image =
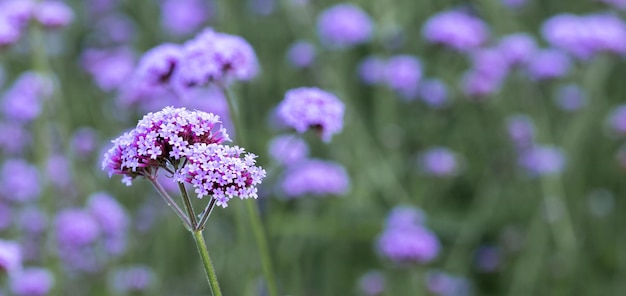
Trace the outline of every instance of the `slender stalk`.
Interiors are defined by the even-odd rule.
[[[203,234],[201,230],[192,231],[193,237],[197,247],[199,253],[201,257],[211,291],[213,296],[221,296],[222,294],[220,289],[218,280],[207,249]]]
[[[211,199],[209,203],[205,209],[201,214],[201,219],[199,223],[196,226],[195,230],[203,231],[201,230],[203,230],[208,219],[213,209],[216,202],[216,198],[211,198]]]
[[[170,208],[174,211],[181,220],[187,230],[192,231],[193,228],[189,219],[171,197],[157,180],[153,177],[146,177],[153,185],[159,194]]]
[[[265,232],[261,218],[260,218],[258,206],[256,202],[246,202],[246,208],[253,231],[259,252],[262,270],[266,281],[269,296],[278,296],[273,269]],[[244,137],[238,110],[236,97],[232,91],[227,87],[223,85],[219,85],[227,99],[231,120],[235,129],[236,139],[239,145],[244,146]]]
[[[186,189],[183,183],[179,182],[177,182],[181,195],[183,201],[186,209],[187,210],[191,225],[194,230],[197,228],[197,222],[194,209]]]

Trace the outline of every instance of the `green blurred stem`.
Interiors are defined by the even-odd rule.
[[[269,296],[276,296],[278,295],[274,277],[274,274],[269,250],[265,231],[263,225],[259,212],[258,206],[256,202],[246,202],[246,208],[253,231],[259,252],[262,269],[266,282]],[[230,116],[234,126],[236,138],[239,145],[244,146],[244,136],[239,115],[239,111],[237,103],[237,98],[230,88],[223,85],[219,85],[227,99],[229,107]]]
[[[534,295],[533,291],[536,282],[541,275],[541,268],[544,261],[544,252],[546,251],[548,240],[548,230],[545,226],[542,217],[541,209],[539,210],[528,227],[528,231],[526,237],[526,245],[528,248],[525,255],[520,255],[518,259],[514,270],[509,293],[510,296],[519,296]]]
[[[192,204],[186,189],[183,183],[179,182],[177,182],[181,195],[183,201],[189,217],[192,229],[196,230],[198,225],[197,222],[195,212]]]
[[[146,177],[152,184],[159,194],[170,208],[174,211],[181,220],[187,230],[192,231],[192,225],[189,219],[180,208],[172,198],[166,191],[158,181],[155,177]]]
[[[192,231],[193,237],[202,260],[203,264],[206,274],[209,285],[213,296],[221,296],[222,294],[220,289],[218,280],[207,249],[205,241],[203,235],[202,230],[196,230]]]

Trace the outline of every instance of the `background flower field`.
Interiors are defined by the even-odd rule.
[[[311,0],[72,0],[60,1],[0,0],[0,295],[211,295],[194,242],[148,180],[127,170],[122,178],[103,158],[115,139],[135,126],[147,114],[171,106],[216,113],[235,144],[258,156],[255,163],[265,170],[256,198],[219,200],[203,233],[224,295],[248,295],[281,295],[623,295],[626,291],[626,204],[622,200],[626,192],[626,83],[626,0],[543,1],[527,0],[428,1],[424,0],[349,1]],[[214,55],[196,64],[186,64],[202,46],[213,46]],[[180,188],[163,172],[159,180],[174,197]],[[204,207],[211,197],[198,198],[191,185],[187,186],[196,207]],[[259,232],[264,233],[270,257],[259,247]],[[262,223],[256,223],[248,204],[253,203]]]

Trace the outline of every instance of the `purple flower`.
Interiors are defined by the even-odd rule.
[[[503,77],[497,76],[470,70],[463,75],[461,82],[462,89],[465,95],[466,95],[473,99],[481,99],[488,96],[496,93],[499,91],[502,84]]]
[[[517,9],[520,8],[526,4],[528,0],[501,0],[503,4],[509,8],[513,9]]]
[[[316,54],[316,49],[314,45],[308,42],[304,41],[298,41],[291,46],[288,50],[287,54],[287,58],[291,65],[297,68],[305,68],[310,66],[314,62]]]
[[[0,171],[0,186],[4,199],[15,202],[22,202],[31,201],[39,197],[40,191],[40,177],[38,169],[35,166],[28,163],[22,159],[10,159],[5,160]]]
[[[276,4],[274,0],[248,0],[248,6],[250,10],[254,13],[259,15],[266,16],[270,15],[275,9]]]
[[[133,51],[130,48],[124,47],[109,49],[87,49],[83,54],[81,58],[82,66],[93,78],[98,86],[105,91],[111,91],[127,83],[134,68],[135,59]]]
[[[419,167],[426,173],[438,177],[450,177],[456,175],[460,170],[457,157],[452,151],[444,147],[436,147],[428,149],[419,156]]]
[[[284,165],[290,165],[295,163],[304,159],[308,156],[309,152],[309,148],[306,142],[300,138],[290,135],[282,135],[274,138],[269,144],[269,153],[272,158],[278,162]]]
[[[111,13],[97,21],[95,29],[92,36],[102,44],[127,44],[131,42],[136,33],[135,23],[126,15],[117,13]]]
[[[63,249],[73,249],[87,246],[93,244],[100,236],[101,231],[97,221],[91,214],[84,210],[75,208],[73,209],[66,209],[60,212],[57,216],[55,222],[57,244]]]
[[[2,96],[1,102],[2,111],[6,118],[20,122],[28,122],[33,120],[38,117],[41,112],[43,101],[51,95],[53,90],[53,86],[51,81],[43,76],[34,72],[25,72],[19,76],[12,86]]]
[[[377,56],[369,56],[362,61],[359,66],[358,70],[359,76],[364,83],[369,84],[376,84],[382,82],[385,77],[384,73],[385,73],[386,62],[381,57]]]
[[[182,61],[174,74],[173,81],[177,90],[183,91],[190,87],[207,85],[213,83],[227,83],[233,80],[249,80],[253,78],[258,74],[259,70],[256,54],[250,44],[241,37],[217,32],[209,28],[200,33],[193,39],[184,44]]]
[[[422,32],[425,39],[430,43],[441,44],[461,52],[468,52],[477,48],[487,41],[489,34],[489,30],[487,26],[483,21],[464,12],[452,10],[441,12],[433,16],[424,24]]]
[[[536,80],[554,79],[563,77],[569,73],[571,66],[570,58],[561,51],[553,49],[545,49],[536,52],[532,57],[527,66],[527,70],[531,77]]]
[[[417,225],[422,225],[425,221],[426,217],[425,213],[421,209],[409,206],[397,206],[393,208],[388,217],[386,223],[387,228],[409,228],[413,227]]]
[[[117,202],[118,201],[106,193],[100,192],[91,195],[88,200],[87,209],[99,224],[101,230],[104,237],[105,248],[109,253],[116,254],[120,254],[125,250],[126,244],[126,238],[129,226],[129,218],[127,213],[123,206]]]
[[[520,114],[510,116],[507,120],[507,129],[509,137],[518,151],[526,150],[534,145],[534,141],[535,129],[532,119],[526,115]]]
[[[365,295],[369,296],[373,296],[382,295],[385,289],[385,278],[381,271],[373,270],[368,272],[361,276],[358,282],[358,286],[360,291]]]
[[[328,8],[319,15],[317,21],[317,30],[321,40],[326,45],[333,48],[345,48],[367,42],[370,38],[374,27],[370,18],[361,8],[353,4],[345,3],[341,3]]]
[[[0,122],[0,134],[4,135],[0,139],[0,147],[5,153],[10,154],[20,154],[24,152],[27,146],[29,146],[32,140],[29,131],[25,127],[20,124],[16,123],[12,121],[8,121],[4,122]]]
[[[429,271],[426,276],[426,284],[429,291],[435,295],[440,296],[468,296],[470,293],[470,283],[464,278],[456,276],[450,275],[446,273],[439,271]]]
[[[72,151],[79,155],[79,156],[86,157],[95,151],[97,147],[98,143],[98,138],[96,130],[90,127],[82,127],[75,132],[72,137],[71,143]]]
[[[14,208],[6,203],[1,201],[0,202],[0,230],[5,230],[12,225],[13,217]]]
[[[177,35],[184,35],[189,34],[200,28],[203,24],[209,20],[210,15],[214,9],[209,3],[213,2],[198,0],[165,0],[161,7],[161,24],[168,32]]]
[[[52,155],[47,159],[46,168],[46,173],[48,178],[52,184],[61,189],[69,188],[72,184],[73,179],[72,176],[72,168],[69,166],[71,165],[65,156],[61,155]]]
[[[419,86],[419,96],[424,103],[433,108],[443,108],[449,104],[448,93],[447,87],[444,82],[438,79],[428,79],[422,81]]]
[[[510,66],[518,65],[522,65],[529,61],[537,49],[537,46],[534,38],[528,34],[524,33],[517,33],[508,35],[501,39],[498,45],[498,49],[502,54],[504,58]]]
[[[21,31],[18,25],[13,22],[2,12],[0,12],[0,48],[16,43],[20,39],[21,35]]]
[[[529,174],[536,176],[558,174],[565,168],[566,160],[563,151],[558,148],[550,146],[535,146],[523,152],[520,156],[518,161],[520,166],[528,171]]]
[[[587,101],[587,97],[583,89],[579,86],[575,84],[568,84],[559,88],[557,94],[556,99],[556,103],[559,108],[565,111],[572,112],[576,111],[580,109],[586,105]]]
[[[20,30],[26,28],[29,22],[32,18],[35,10],[38,5],[36,1],[32,0],[7,0],[0,2],[0,18],[6,17],[8,21],[17,26]]]
[[[46,269],[42,268],[27,268],[10,279],[10,285],[12,293],[17,296],[44,296],[49,294],[54,284],[54,277],[52,273]]]
[[[330,93],[314,87],[303,87],[290,90],[285,94],[285,97],[278,107],[278,114],[283,121],[298,132],[303,133],[312,128],[320,132],[322,140],[328,143],[334,134],[340,132],[343,128],[343,118],[345,106],[336,96]]]
[[[420,60],[418,58],[408,55],[398,55],[389,59],[386,64],[384,79],[387,86],[398,93],[404,98],[409,100],[414,99],[417,95],[417,86],[422,76],[422,72]]]
[[[28,234],[36,235],[40,235],[47,229],[48,225],[48,217],[46,213],[40,209],[36,207],[27,207],[19,214],[18,221],[21,230]]]
[[[0,239],[0,272],[5,272],[11,275],[15,274],[20,272],[22,268],[22,255],[20,246],[17,242],[4,240]]]
[[[377,244],[378,252],[384,257],[396,263],[427,263],[435,259],[439,252],[440,246],[439,242],[435,234],[421,225],[413,225],[406,227],[388,227],[378,239]]]
[[[183,51],[182,47],[175,44],[165,43],[151,49],[145,53],[139,61],[138,65],[135,71],[134,76],[140,83],[144,83],[148,86],[164,86],[168,84],[177,67],[181,62]]]
[[[323,196],[324,195],[343,195],[348,191],[350,184],[349,176],[344,168],[340,165],[336,163],[313,159],[300,162],[290,167],[285,174],[282,181],[282,189],[288,197],[293,198],[305,195]]]
[[[502,258],[501,257],[501,252],[498,247],[490,246],[482,246],[476,251],[475,258],[477,267],[480,271],[487,272],[493,272],[497,270],[500,266]]]
[[[113,274],[111,282],[114,290],[120,293],[139,292],[147,290],[155,281],[155,273],[147,266],[136,265],[117,269]]]
[[[63,2],[51,1],[43,1],[38,3],[34,12],[34,16],[40,24],[47,28],[58,28],[66,26],[71,23],[74,17],[73,11],[71,9],[67,4]]]
[[[608,123],[613,132],[621,136],[626,136],[626,104],[624,104],[616,107],[611,113],[608,117]]]

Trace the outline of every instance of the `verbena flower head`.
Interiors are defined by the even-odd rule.
[[[174,72],[181,62],[183,52],[182,47],[176,44],[165,43],[151,49],[144,54],[140,60],[134,74],[134,78],[139,80],[139,83],[144,83],[148,86],[164,86],[168,84],[174,73]]]
[[[113,274],[111,280],[111,284],[114,290],[122,294],[137,292],[142,292],[150,288],[151,285],[154,284],[156,277],[154,273],[148,266],[136,265],[117,269]]]
[[[387,86],[398,93],[402,97],[409,100],[413,99],[417,96],[418,84],[422,76],[422,69],[420,60],[416,57],[408,55],[398,55],[391,58],[386,62],[384,79]]]
[[[25,72],[19,76],[10,88],[2,95],[1,102],[2,112],[6,118],[20,122],[30,122],[39,116],[42,110],[43,101],[51,95],[53,90],[53,85],[51,81],[45,77],[35,72]]]
[[[209,28],[200,33],[193,39],[186,42],[183,46],[183,56],[180,65],[174,74],[173,81],[176,89],[183,90],[191,87],[207,85],[213,83],[226,83],[235,80],[249,80],[255,77],[259,73],[259,68],[255,52],[249,43],[241,37],[233,35],[217,32]]]
[[[0,172],[0,190],[2,190],[1,196],[6,200],[17,202],[24,202],[31,201],[39,197],[41,191],[40,184],[40,174],[38,168],[22,159],[7,159],[2,165]]]
[[[0,230],[5,230],[11,226],[13,221],[13,214],[15,211],[13,206],[6,203],[2,201],[0,201]]]
[[[30,206],[21,211],[17,220],[20,230],[29,235],[33,235],[38,236],[42,234],[47,229],[49,221],[48,215],[43,211],[39,208],[34,206]]]
[[[196,0],[166,0],[161,5],[161,24],[163,28],[171,34],[180,35],[184,35],[192,33],[203,25],[207,21],[208,21],[214,8],[210,6],[208,1]]]
[[[401,228],[412,227],[416,225],[422,225],[426,219],[425,214],[421,209],[409,206],[398,206],[393,208],[387,218],[386,223],[386,228]]]
[[[301,138],[290,135],[282,135],[276,137],[270,141],[269,146],[269,152],[270,156],[278,162],[284,165],[288,165],[293,164],[304,159],[308,156],[309,152],[309,148],[306,142]]]
[[[339,48],[344,48],[360,44],[369,40],[371,36],[374,27],[370,18],[363,10],[354,4],[346,3],[342,3],[331,7],[322,12],[318,17],[317,24],[318,33],[323,43],[330,47]]]
[[[507,126],[507,130],[509,137],[518,151],[522,151],[527,149],[533,146],[535,141],[535,128],[534,124],[532,120],[529,116],[521,114],[517,114],[509,117],[506,122]]]
[[[37,5],[37,2],[33,0],[7,0],[0,2],[0,18],[5,18],[11,23],[16,26],[20,30],[25,29],[32,18]]]
[[[461,52],[467,52],[477,48],[487,41],[489,34],[489,30],[486,24],[481,20],[464,12],[454,10],[441,12],[433,16],[424,24],[422,34],[428,42],[444,45]]]
[[[485,272],[493,272],[497,270],[500,266],[502,260],[502,256],[501,251],[498,247],[494,246],[485,245],[480,247],[476,251],[475,256],[475,260],[476,266],[480,271]]]
[[[0,148],[4,153],[12,155],[17,155],[21,154],[25,152],[25,148],[29,146],[32,142],[32,136],[28,129],[23,125],[18,122],[12,121],[5,122],[0,122],[0,134],[5,135],[2,137],[0,137]]]
[[[311,65],[315,59],[316,53],[316,49],[314,45],[308,42],[304,41],[298,41],[289,48],[287,52],[287,58],[291,65],[297,68],[305,68]]]
[[[554,49],[545,49],[536,52],[532,57],[527,66],[527,70],[532,79],[539,80],[543,80],[560,78],[568,74],[571,68],[571,61],[569,57],[561,51]]]
[[[563,171],[566,164],[566,159],[563,151],[559,148],[551,146],[543,146],[537,145],[523,152],[519,158],[519,165],[523,168],[530,174],[534,176],[549,175],[557,174]]]
[[[462,78],[461,82],[461,86],[464,94],[466,95],[471,99],[476,100],[480,100],[485,98],[496,93],[500,90],[503,80],[503,76],[493,75],[483,72],[470,70],[465,73]]]
[[[128,214],[122,205],[118,203],[116,199],[106,193],[99,192],[91,195],[88,199],[87,209],[99,224],[101,230],[103,235],[106,251],[113,254],[120,254],[126,249],[126,239],[130,222]]]
[[[378,56],[369,56],[362,61],[359,66],[358,69],[359,76],[364,83],[369,84],[376,84],[382,82],[385,76],[384,73],[385,73],[386,61],[382,58]]]
[[[317,130],[321,133],[321,137],[325,142],[329,142],[334,134],[340,132],[343,128],[343,120],[345,105],[334,95],[330,93],[314,87],[303,87],[290,90],[285,94],[285,97],[278,107],[278,114],[283,121],[298,132],[303,133],[312,128]]]
[[[66,26],[71,23],[74,17],[74,14],[72,10],[67,4],[63,2],[53,1],[43,1],[38,3],[36,7],[34,12],[34,16],[38,22],[42,24],[45,28],[58,28]]]
[[[435,271],[429,271],[426,275],[426,285],[429,292],[435,295],[440,296],[466,296],[470,295],[471,289],[470,283],[465,278],[448,274],[441,271]]]
[[[385,230],[378,239],[377,244],[378,252],[384,257],[396,263],[426,263],[431,261],[438,255],[440,247],[439,241],[434,233],[433,233],[418,221],[410,221],[408,216],[404,216],[406,212],[402,213],[396,208],[390,218],[392,223],[388,222]]]
[[[502,38],[498,44],[498,49],[502,54],[505,59],[510,66],[518,65],[522,65],[529,61],[532,56],[537,49],[537,46],[535,40],[531,35],[524,33],[514,33],[506,36]]]
[[[228,200],[234,197],[246,198],[257,197],[257,186],[265,175],[265,170],[255,166],[255,155],[250,153],[246,154],[244,148],[221,145],[225,141],[230,141],[226,130],[219,126],[219,116],[201,111],[189,111],[184,108],[167,107],[159,112],[147,114],[138,124],[136,128],[113,140],[114,145],[105,155],[101,166],[111,174],[124,174],[123,182],[130,185],[133,178],[140,176],[154,178],[159,168],[166,168],[174,172],[174,181],[192,184],[199,198],[208,195],[215,198],[219,206],[226,207]]]
[[[350,184],[349,176],[346,171],[341,165],[331,162],[314,159],[300,162],[290,167],[285,174],[282,181],[282,189],[287,196],[291,198],[300,197],[306,195],[320,196],[329,195],[335,195],[339,196],[343,195],[348,191]]]
[[[53,274],[48,270],[44,268],[26,268],[15,276],[11,277],[10,284],[11,292],[17,296],[44,296],[49,294],[53,287],[55,282]]]
[[[83,67],[93,78],[99,88],[105,91],[111,91],[116,89],[128,82],[134,69],[135,60],[135,56],[132,50],[127,47],[120,47],[109,49],[88,49],[81,55],[81,62]]]
[[[20,246],[17,242],[4,240],[0,240],[0,272],[5,272],[12,275],[21,271],[22,267],[22,254]]]
[[[136,25],[131,18],[121,13],[110,13],[99,19],[96,23],[92,36],[101,44],[128,44],[132,43],[132,39],[136,36]]]
[[[100,236],[101,230],[97,222],[90,213],[81,209],[66,209],[58,214],[55,221],[56,235],[57,243],[62,250],[72,250],[93,244]]]
[[[55,186],[61,190],[71,190],[73,183],[73,179],[69,160],[63,155],[50,155],[46,162],[45,173],[47,177],[51,184]]]
[[[4,13],[0,12],[0,48],[16,43],[20,38],[22,33],[19,26],[10,20],[8,16]]]
[[[437,109],[445,107],[449,104],[448,93],[448,89],[446,85],[442,80],[433,78],[424,80],[420,84],[418,90],[419,94],[419,98],[426,104],[431,107]]]
[[[456,175],[459,171],[460,168],[456,154],[447,148],[443,147],[435,147],[429,149],[421,154],[418,161],[419,166],[425,173],[439,177],[448,177]]]
[[[574,112],[579,110],[585,106],[588,100],[585,91],[579,86],[575,84],[568,84],[559,88],[556,95],[555,102],[558,107],[563,110],[569,112]]]
[[[358,282],[359,291],[368,296],[373,296],[382,295],[385,290],[385,278],[383,273],[377,270],[373,270],[368,272],[361,276]]]
[[[84,157],[88,156],[96,150],[98,143],[98,137],[97,133],[93,128],[89,127],[82,127],[77,130],[73,135],[71,141],[72,151],[78,155]]]

